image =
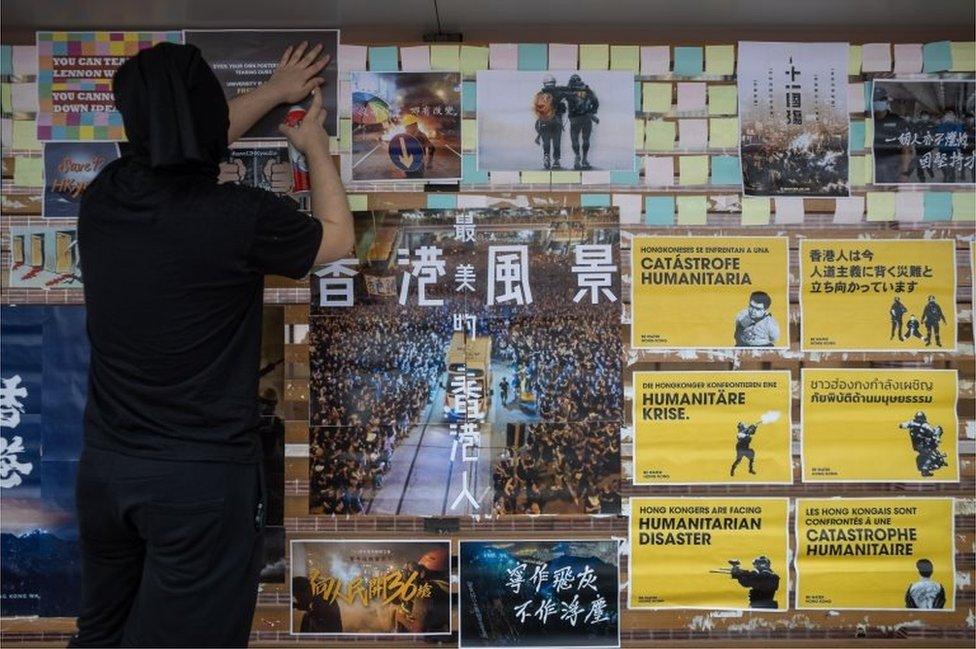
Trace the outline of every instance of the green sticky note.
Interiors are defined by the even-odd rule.
[[[854,155],[849,157],[849,184],[853,187],[862,187],[867,184],[866,165],[866,160],[867,156],[858,156]]]
[[[4,82],[0,86],[0,109],[4,113],[10,113],[12,110],[12,87],[10,83]]]
[[[890,221],[895,220],[896,192],[868,192],[866,201],[867,207],[867,221]]]
[[[430,65],[432,70],[451,71],[456,71],[460,70],[459,45],[442,45],[430,45]]]
[[[976,70],[976,42],[972,41],[964,42],[957,42],[953,41],[950,46],[951,58],[951,71],[967,72]]]
[[[704,185],[708,183],[709,163],[709,156],[679,156],[679,185]]]
[[[859,45],[849,45],[848,76],[858,76],[861,74],[862,62],[862,47]]]
[[[477,123],[475,119],[463,119],[461,127],[461,145],[463,150],[472,151],[477,149]]]
[[[580,70],[607,70],[609,66],[609,44],[583,44],[579,46]]]
[[[707,218],[707,201],[706,196],[677,196],[677,223],[680,225],[702,225],[706,224]]]
[[[352,143],[352,120],[349,118],[340,118],[339,131],[339,151],[350,151]]]
[[[638,150],[643,149],[645,138],[645,120],[638,118],[635,122],[635,148]]]
[[[737,112],[737,89],[735,85],[708,85],[708,115],[735,115]]]
[[[14,170],[13,185],[20,187],[41,187],[43,184],[43,158],[39,157],[16,157],[14,160]]]
[[[525,184],[550,184],[551,180],[551,174],[547,171],[521,171],[521,182]]]
[[[551,171],[551,180],[553,184],[579,184],[581,181],[581,172],[579,171],[565,170]]]
[[[738,118],[734,117],[709,118],[709,146],[716,148],[736,148],[739,146],[738,123]]]
[[[872,148],[874,140],[874,122],[872,117],[868,117],[864,119],[864,141],[866,148]]]
[[[976,221],[976,192],[969,190],[952,192],[952,221]]]
[[[635,45],[614,45],[610,47],[610,70],[638,72],[640,63],[639,58],[639,47]]]
[[[347,194],[347,199],[350,211],[356,212],[357,211],[366,211],[368,203],[368,194]]]
[[[13,148],[18,150],[39,151],[41,146],[36,136],[36,125],[34,120],[13,120],[12,125],[12,140]]]
[[[646,149],[653,151],[670,151],[674,149],[676,132],[676,123],[662,120],[650,120],[646,122],[645,129]]]
[[[767,197],[742,197],[742,208],[741,223],[743,226],[754,225],[767,225],[770,220],[771,210],[770,199]]]
[[[648,82],[643,84],[643,93],[642,102],[643,112],[648,113],[667,113],[671,110],[672,102],[672,84],[668,82]]]
[[[711,45],[705,47],[705,70],[706,74],[715,75],[730,75],[734,74],[734,46],[730,45]]]
[[[488,68],[489,47],[463,45],[460,47],[459,60],[460,71],[466,75],[473,75],[479,70],[483,70]]]

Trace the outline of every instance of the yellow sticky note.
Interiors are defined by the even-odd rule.
[[[609,66],[609,44],[582,44],[579,48],[580,70],[607,70]]]
[[[43,184],[43,158],[39,157],[16,157],[14,160],[14,170],[13,185],[20,187],[41,187]]]
[[[351,150],[352,138],[352,120],[348,118],[340,118],[339,123],[339,151],[347,151]]]
[[[863,187],[873,182],[873,156],[869,155],[859,156],[851,156],[849,163],[850,167],[849,174],[849,182],[852,187]]]
[[[2,108],[2,112],[7,113],[11,112],[12,106],[12,87],[10,83],[4,82],[0,86],[0,108]]]
[[[368,208],[368,194],[348,194],[347,199],[350,210],[354,212],[359,211],[366,211]]]
[[[734,74],[734,45],[711,45],[705,47],[705,73],[713,75],[730,75]]]
[[[976,221],[976,191],[970,190],[957,191],[952,193],[952,221]]]
[[[637,119],[635,122],[635,148],[639,150],[644,149],[645,133],[645,123],[643,119]]]
[[[639,47],[635,45],[614,45],[610,47],[610,69],[613,70],[638,72],[640,63],[639,60]]]
[[[460,70],[464,75],[474,75],[478,70],[488,69],[489,53],[489,47],[462,45],[460,48],[459,60]]]
[[[462,132],[461,143],[462,149],[468,151],[473,151],[477,149],[477,123],[475,119],[463,119],[461,131]]]
[[[581,171],[563,170],[551,172],[551,180],[553,184],[577,184],[581,182]]]
[[[460,70],[459,45],[430,45],[430,65],[432,70],[456,71]]]
[[[713,85],[709,84],[707,89],[708,93],[708,115],[735,115],[737,112],[737,89],[735,85]]]
[[[674,149],[676,132],[676,123],[662,120],[648,120],[645,126],[646,149],[653,151],[670,151]]]
[[[642,100],[643,112],[648,113],[667,113],[671,110],[672,102],[672,84],[668,82],[649,82],[642,85]]]
[[[19,150],[39,151],[42,147],[36,137],[36,126],[34,120],[13,120],[12,125],[12,140],[13,148]]]
[[[551,181],[551,174],[547,171],[521,171],[521,182],[525,184],[549,184]]]
[[[677,208],[677,224],[684,225],[705,225],[707,220],[707,200],[705,196],[678,196],[676,200]]]
[[[864,148],[869,149],[873,148],[874,136],[874,122],[872,117],[868,117],[864,119]]]
[[[704,185],[708,183],[709,163],[709,156],[679,156],[679,185]]]
[[[952,62],[951,71],[967,72],[976,70],[976,42],[972,41],[966,42],[957,42],[953,41],[950,45]]]
[[[765,225],[769,224],[771,212],[770,199],[766,197],[743,197],[742,202],[742,210],[741,223],[743,226],[752,225]]]
[[[867,221],[890,221],[895,220],[896,192],[868,192],[866,201],[867,207]]]
[[[739,146],[738,123],[738,118],[734,117],[709,118],[709,146],[715,148],[735,148]]]
[[[849,51],[848,74],[850,76],[858,76],[861,74],[862,62],[862,47],[859,45],[849,45]]]

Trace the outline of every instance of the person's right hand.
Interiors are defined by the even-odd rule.
[[[329,137],[324,127],[327,112],[322,105],[322,92],[315,90],[313,95],[313,99],[303,120],[298,126],[290,126],[284,123],[280,124],[278,129],[288,140],[290,144],[304,154],[321,153],[329,156]]]

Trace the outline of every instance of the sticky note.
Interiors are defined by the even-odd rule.
[[[5,76],[13,74],[12,57],[12,47],[9,45],[0,45],[0,74]]]
[[[863,120],[864,134],[864,140],[866,148],[870,148],[873,146],[874,136],[874,121],[872,117],[867,117]]]
[[[501,69],[513,70],[517,69],[518,59],[518,45],[506,43],[493,43],[489,45],[489,67],[494,70]]]
[[[580,63],[579,68],[582,70],[607,70],[609,66],[609,44],[581,44],[579,52]]]
[[[646,145],[646,149],[653,151],[669,151],[674,150],[676,129],[675,128],[675,122],[660,120],[650,120],[645,123]]]
[[[368,194],[348,194],[347,199],[350,211],[356,212],[357,211],[366,211],[368,202]]]
[[[43,185],[43,158],[39,157],[16,157],[14,160],[14,170],[13,185],[20,187],[39,187]]]
[[[32,113],[36,113],[38,109],[37,92],[37,87],[35,83],[31,82],[10,84],[11,92],[10,105],[13,112]]]
[[[610,185],[610,172],[605,170],[588,170],[581,173],[581,184],[586,185]]]
[[[4,118],[0,118],[0,141],[5,145],[8,143],[12,143],[12,118],[2,117]]]
[[[639,161],[640,157],[635,157],[634,164],[632,170],[611,170],[610,175],[610,183],[616,185],[637,185],[639,182],[639,170],[641,165]]]
[[[578,45],[574,44],[563,44],[553,43],[549,45],[548,57],[549,63],[549,69],[556,70],[574,70],[578,68],[578,60],[579,52]]]
[[[976,70],[976,42],[972,41],[962,42],[952,41],[950,47],[952,65],[950,71],[967,72]]]
[[[864,121],[851,121],[849,129],[849,147],[850,151],[859,151],[865,148],[865,125]]]
[[[14,149],[35,151],[42,149],[36,137],[36,125],[34,120],[13,120],[12,131],[12,144]]]
[[[849,197],[839,197],[835,199],[835,208],[833,222],[839,224],[844,224],[861,223],[864,214],[865,204],[865,196],[851,196]]]
[[[853,155],[849,157],[849,184],[853,187],[862,187],[867,184],[866,165],[866,160],[867,156],[860,155]]]
[[[424,45],[420,46],[400,47],[400,54],[401,66],[403,71],[427,71],[431,69],[430,50],[429,46]]]
[[[970,189],[952,192],[952,221],[976,221],[976,192]]]
[[[392,46],[384,46],[382,47],[369,47],[369,67],[370,71],[399,71],[398,47]]]
[[[704,185],[708,183],[709,160],[709,156],[679,156],[679,184],[685,186]]]
[[[645,138],[645,121],[639,118],[635,120],[635,150],[643,149],[643,146]]]
[[[521,171],[521,182],[525,184],[545,184],[547,185],[551,183],[551,174],[547,171]]]
[[[742,225],[765,225],[769,223],[771,210],[769,197],[742,197],[742,217],[741,221]]]
[[[739,156],[713,156],[711,162],[711,185],[741,185],[742,180],[741,175],[741,166]]]
[[[489,175],[491,185],[516,185],[519,181],[519,172],[515,171],[492,171]]]
[[[640,67],[640,58],[639,47],[635,45],[612,45],[610,48],[610,69],[620,71],[629,71],[637,73]]]
[[[646,46],[640,47],[640,71],[642,75],[664,75],[670,73],[670,65],[671,59],[669,46],[665,45],[659,46]]]
[[[861,74],[862,58],[862,47],[859,45],[849,45],[848,76],[858,76]]]
[[[773,199],[775,208],[775,224],[799,224],[803,223],[805,214],[804,201],[803,197],[776,197]]]
[[[4,113],[10,113],[12,110],[12,84],[7,82],[2,82],[0,85],[0,109]]]
[[[648,82],[643,84],[643,89],[642,110],[646,113],[667,113],[671,111],[672,89],[672,84],[668,82]]]
[[[488,171],[477,170],[477,163],[476,154],[470,153],[466,153],[462,155],[462,182],[469,184],[487,184],[488,180]]]
[[[337,54],[338,58],[337,65],[340,72],[355,71],[367,70],[367,53],[368,49],[366,46],[354,45],[340,44]]]
[[[461,100],[462,112],[474,112],[476,109],[476,84],[472,81],[464,81],[462,84]]]
[[[453,193],[428,193],[426,196],[426,206],[430,209],[456,209],[457,205],[457,194]]]
[[[939,191],[937,192],[925,192],[923,202],[923,221],[946,221],[952,219],[952,194],[949,192]]]
[[[909,73],[913,74],[921,72],[923,64],[922,44],[915,43],[911,44],[894,44],[894,72],[899,73]]]
[[[737,113],[737,89],[735,85],[714,85],[708,84],[708,115],[733,115]]]
[[[352,122],[351,118],[343,118],[339,120],[339,149],[342,151],[350,151],[352,144]]]
[[[636,112],[639,113],[643,112],[642,105],[642,83],[638,81],[634,81],[634,107]]]
[[[862,72],[890,72],[892,68],[891,43],[869,43],[862,46]]]
[[[705,225],[707,221],[707,200],[706,196],[678,196],[676,200],[677,206],[677,223],[681,225]]]
[[[644,200],[644,208],[645,214],[644,219],[644,223],[648,225],[673,225],[675,216],[675,206],[676,204],[674,196],[646,196]]]
[[[465,75],[474,75],[478,70],[488,69],[489,55],[489,48],[482,46],[461,45],[459,55],[459,63],[460,71]]]
[[[477,123],[475,119],[463,119],[461,126],[462,137],[461,138],[461,145],[463,150],[472,151],[477,149]]]
[[[734,117],[717,117],[709,119],[709,146],[716,148],[736,148],[739,146],[738,125],[738,118]]]
[[[927,73],[944,71],[948,71],[952,66],[952,58],[951,45],[950,41],[939,41],[937,42],[927,43],[923,45],[923,72]]]
[[[579,184],[581,181],[581,171],[565,170],[551,171],[551,182],[554,184]]]
[[[876,192],[872,191],[867,193],[867,221],[892,221],[895,217],[895,192]]]
[[[865,84],[858,82],[853,83],[849,83],[847,87],[847,101],[849,113],[862,113],[865,109]]]
[[[18,76],[26,76],[37,75],[38,71],[37,50],[36,46],[30,45],[24,45],[22,46],[13,46],[12,51],[12,74]]]
[[[702,74],[703,68],[703,47],[674,47],[674,74],[682,76],[696,76]]]
[[[611,207],[611,194],[600,194],[581,194],[580,199],[581,207]]]
[[[618,208],[621,224],[637,224],[641,222],[642,204],[642,195],[638,194],[615,194],[612,195],[612,205]]]
[[[734,74],[734,45],[710,45],[705,47],[705,73],[711,75],[719,75],[728,76]]]
[[[460,71],[459,45],[437,44],[430,46],[430,66],[432,70],[449,71]]]
[[[457,209],[481,209],[489,207],[489,197],[484,195],[460,194],[456,194],[457,200]]]
[[[702,82],[679,82],[677,85],[677,112],[703,112],[706,107],[706,84]]]
[[[675,175],[673,157],[657,156],[648,156],[644,158],[645,176],[645,184],[654,187],[668,187],[673,186]]]
[[[924,193],[920,191],[898,191],[895,195],[895,220],[900,221],[913,222],[922,220],[924,211]]]
[[[543,71],[549,69],[548,56],[548,45],[543,43],[520,43],[518,46],[518,69],[525,71]]]
[[[693,150],[703,150],[707,148],[708,144],[708,122],[704,119],[680,119],[678,122],[678,141],[680,149]]]

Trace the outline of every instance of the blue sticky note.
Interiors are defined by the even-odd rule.
[[[548,69],[548,44],[542,43],[520,43],[518,46],[518,70],[527,71],[544,71]]]
[[[464,81],[462,84],[462,90],[461,103],[463,112],[474,112],[476,109],[476,84],[472,81]]]
[[[849,140],[849,150],[853,152],[855,151],[859,151],[865,148],[865,121],[850,121]]]
[[[684,76],[694,76],[701,75],[703,71],[704,55],[703,47],[674,47],[674,74]]]
[[[477,158],[476,154],[462,154],[462,182],[472,184],[487,184],[489,180],[488,171],[479,171],[477,168]]]
[[[873,80],[866,80],[864,83],[864,111],[870,116],[873,114],[872,110],[874,86],[873,85]]]
[[[457,209],[457,194],[453,193],[433,193],[426,196],[427,202],[427,208],[432,209]]]
[[[621,170],[615,171],[611,171],[610,178],[611,185],[636,185],[640,183],[639,172],[643,165],[642,160],[640,156],[635,156],[633,171],[625,171]]]
[[[740,160],[738,156],[712,156],[711,163],[711,185],[740,185],[742,181],[741,172]]]
[[[675,196],[645,196],[645,224],[650,225],[673,225],[675,212]]]
[[[923,221],[949,221],[952,217],[952,194],[949,192],[925,192],[924,199]]]
[[[952,64],[951,41],[939,41],[937,42],[927,43],[923,45],[923,72],[927,73],[951,70]]]
[[[581,202],[581,207],[611,207],[611,194],[581,194],[580,200]]]
[[[634,85],[634,93],[635,112],[642,113],[642,82],[638,81]]]
[[[13,73],[12,68],[12,45],[0,45],[0,75],[10,75]]]
[[[398,47],[394,46],[386,46],[384,47],[370,47],[368,52],[369,66],[370,71],[399,71]]]

